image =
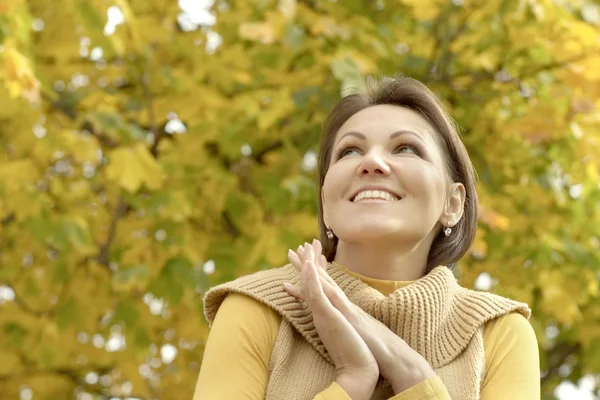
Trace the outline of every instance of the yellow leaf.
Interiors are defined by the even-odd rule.
[[[275,42],[278,38],[277,33],[271,23],[265,22],[243,22],[239,27],[238,32],[239,36],[245,39],[255,41],[259,41],[266,44],[270,44]]]
[[[286,220],[286,226],[291,230],[296,233],[301,237],[307,240],[319,237],[319,232],[318,225],[316,217],[312,214],[307,212],[298,212],[290,215]]]
[[[33,216],[39,215],[42,210],[42,208],[45,204],[39,200],[40,196],[36,196],[36,193],[29,193],[28,191],[22,190],[23,191],[18,191],[6,198],[6,208],[14,213],[17,220],[21,221]]]
[[[152,156],[147,147],[140,143],[134,148],[141,166],[144,170],[144,182],[150,189],[155,190],[160,189],[162,186],[163,178],[162,180],[163,175],[162,170],[156,159]]]
[[[0,70],[0,74],[9,90],[10,96],[16,98],[22,96],[32,104],[37,104],[40,100],[40,83],[34,74],[28,59],[20,53],[16,47],[15,39],[9,38],[4,41],[4,47],[0,52],[0,58],[4,69]]]
[[[280,0],[279,2],[278,9],[282,14],[287,22],[289,22],[293,20],[296,14],[296,10],[297,4],[296,0]]]
[[[598,167],[595,163],[589,162],[588,162],[586,166],[586,174],[588,179],[595,183],[599,181],[600,175],[599,177]]]
[[[5,15],[11,15],[13,11],[16,7],[18,2],[19,4],[20,2],[21,1],[11,0],[0,0],[0,15],[4,16]]]
[[[479,228],[476,232],[476,235],[472,245],[471,244],[470,252],[472,256],[478,259],[484,258],[487,253],[487,244],[485,240],[485,232]]]
[[[418,20],[431,20],[437,17],[441,11],[441,5],[439,1],[422,1],[408,0],[404,0],[403,3],[412,6],[414,15]]]
[[[497,228],[504,231],[508,229],[510,225],[510,220],[503,215],[487,207],[480,205],[479,208],[479,217],[480,221],[492,228]]]
[[[548,271],[542,271],[539,275],[539,284],[542,289],[542,300],[541,305],[545,312],[553,316],[561,323],[570,325],[581,320],[582,316],[576,297],[568,288],[565,281],[566,279],[560,270],[552,270]]]
[[[140,37],[138,32],[137,23],[133,12],[127,0],[116,0],[116,4],[120,9],[123,14],[130,38],[132,43],[132,51],[138,52],[141,50],[141,46]]]
[[[21,191],[24,186],[28,184],[32,184],[40,178],[40,174],[38,173],[37,169],[32,161],[28,159],[17,160],[3,163],[0,169],[0,187],[3,188],[6,194],[12,194]]]
[[[161,167],[152,156],[147,148],[141,143],[137,143],[133,147],[119,148],[113,151],[110,155],[111,161],[106,170],[108,178],[118,182],[121,187],[130,192],[136,192],[142,185],[146,185],[150,190],[156,190],[162,188],[163,174]]]
[[[183,221],[191,215],[192,215],[193,209],[184,191],[180,190],[177,190],[170,193],[169,200],[167,204],[159,211],[160,215],[164,217],[169,218],[174,221],[180,222]]]

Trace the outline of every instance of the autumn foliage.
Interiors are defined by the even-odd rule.
[[[542,357],[542,384],[545,398],[552,399],[557,384],[600,373],[600,187],[600,7],[592,1],[422,0],[301,0],[217,1],[205,11],[198,2],[163,0],[0,0],[0,398],[83,399],[135,396],[140,398],[191,399],[208,330],[202,314],[202,294],[212,285],[286,262],[287,250],[317,236],[315,155],[322,122],[341,95],[361,86],[363,77],[402,73],[422,81],[442,99],[458,123],[479,175],[480,227],[474,246],[460,265],[462,285],[490,290],[531,304]],[[192,7],[206,17],[195,22]]]

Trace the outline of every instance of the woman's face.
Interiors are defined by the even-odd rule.
[[[330,166],[325,178],[322,190],[322,197],[325,223],[341,241],[352,243],[376,240],[384,240],[420,242],[427,237],[433,238],[439,229],[438,222],[445,226],[456,224],[455,217],[456,207],[463,208],[454,201],[447,202],[447,183],[443,160],[442,151],[436,141],[436,134],[432,126],[416,112],[406,108],[390,105],[376,105],[363,110],[352,116],[339,130],[334,140]],[[464,202],[464,186],[462,190]]]

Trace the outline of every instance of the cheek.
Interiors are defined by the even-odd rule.
[[[438,198],[443,200],[445,191],[445,175],[438,167],[426,167],[420,166],[419,168],[415,168],[410,171],[410,177],[411,175],[410,183],[413,193],[428,197],[434,201]]]
[[[324,201],[328,202],[335,201],[338,197],[342,195],[342,184],[345,180],[342,178],[340,173],[335,168],[330,168],[328,172],[325,177],[322,190]]]
[[[321,192],[321,200],[323,204],[323,210],[326,216],[330,213],[330,205],[332,201],[332,182],[328,173],[325,178]]]
[[[444,174],[440,171],[431,177],[429,184],[429,188],[431,199],[431,203],[435,205],[435,209],[439,209],[442,208],[446,200],[446,179]]]

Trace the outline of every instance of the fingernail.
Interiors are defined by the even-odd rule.
[[[283,285],[285,289],[293,289],[293,285],[287,282],[283,282]]]

